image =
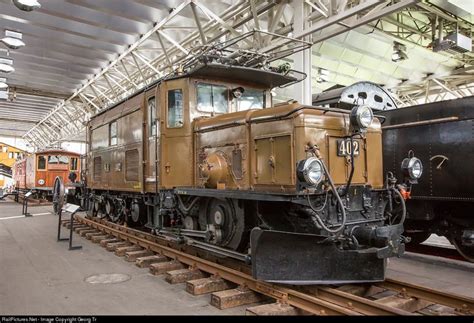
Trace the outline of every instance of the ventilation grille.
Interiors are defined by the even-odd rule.
[[[93,161],[94,165],[93,166],[94,171],[93,175],[94,181],[99,181],[101,180],[102,168],[102,161],[101,157],[95,157]]]
[[[139,179],[139,153],[137,149],[133,149],[135,150],[129,150],[125,152],[125,179],[128,181],[138,181]]]

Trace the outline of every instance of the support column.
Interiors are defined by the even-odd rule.
[[[306,79],[298,83],[294,87],[294,98],[300,103],[310,105],[312,104],[312,87],[311,83],[312,79],[312,57],[311,48],[294,54],[294,69],[306,73],[307,75]],[[304,29],[309,27],[310,22],[307,21],[306,17],[308,17],[309,11],[304,0],[294,0],[291,4],[294,10],[294,29],[293,33],[297,35],[303,32]],[[311,36],[307,36],[303,40],[310,41]]]

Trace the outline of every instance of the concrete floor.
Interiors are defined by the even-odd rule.
[[[0,201],[0,315],[16,315],[25,314],[51,315],[58,314],[71,315],[78,314],[99,315],[103,314],[132,315],[245,315],[245,306],[232,309],[220,310],[210,305],[210,295],[193,296],[186,292],[184,284],[170,285],[161,277],[150,275],[148,269],[141,269],[85,239],[75,234],[73,241],[75,245],[79,244],[83,246],[82,250],[68,251],[68,242],[56,242],[57,224],[57,217],[51,214],[34,216],[30,218],[10,218],[21,214],[21,204]],[[91,284],[84,281],[91,275],[110,273],[125,274],[131,277],[127,282],[110,284]],[[28,211],[34,215],[52,211],[50,207],[30,207]],[[62,234],[70,233],[66,228]]]
[[[171,285],[165,282],[163,278],[150,275],[148,269],[141,269],[85,239],[75,235],[73,243],[83,245],[82,250],[68,251],[68,242],[56,242],[57,217],[50,213],[51,206],[30,207],[29,211],[35,216],[29,218],[21,217],[21,205],[7,201],[0,201],[0,315],[30,314],[47,315],[61,314],[66,315],[82,314],[95,315],[108,314],[151,315],[244,315],[246,306],[233,309],[219,310],[209,304],[210,296],[192,296],[186,292],[183,284]],[[412,256],[400,259],[390,259],[387,276],[416,283],[422,282],[426,286],[473,297],[474,275],[474,266],[470,264],[448,264],[436,260]],[[120,283],[108,284],[91,284],[84,281],[93,274],[127,274],[131,279]],[[70,231],[64,230],[64,235]]]

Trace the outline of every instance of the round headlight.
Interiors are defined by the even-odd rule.
[[[316,185],[321,182],[323,178],[323,174],[324,170],[320,160],[314,157],[309,157],[311,158],[306,159],[298,171],[299,171],[300,175],[300,179],[304,179],[304,181],[311,185]]]
[[[45,180],[43,179],[39,179],[38,182],[39,185],[44,185],[45,184]]]
[[[369,127],[372,123],[373,119],[373,112],[372,110],[369,106],[363,105],[359,106],[357,106],[352,109],[351,114],[351,121],[353,126],[360,129],[365,129]]]
[[[410,157],[412,158],[407,158],[403,160],[402,165],[402,169],[405,173],[407,175],[413,180],[418,179],[420,178],[423,172],[423,167],[422,163],[419,159],[415,157]]]

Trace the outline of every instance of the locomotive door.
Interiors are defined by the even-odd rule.
[[[154,88],[146,93],[146,100],[145,104],[146,110],[146,129],[145,133],[147,145],[145,156],[146,163],[145,176],[145,181],[146,191],[154,192],[158,189],[159,177],[159,156],[160,134],[160,109],[158,91]]]
[[[160,185],[167,188],[192,185],[194,177],[193,174],[193,153],[192,126],[190,121],[189,98],[189,79],[177,79],[163,82],[160,87],[160,93],[161,118],[160,122],[161,134],[161,170]]]

